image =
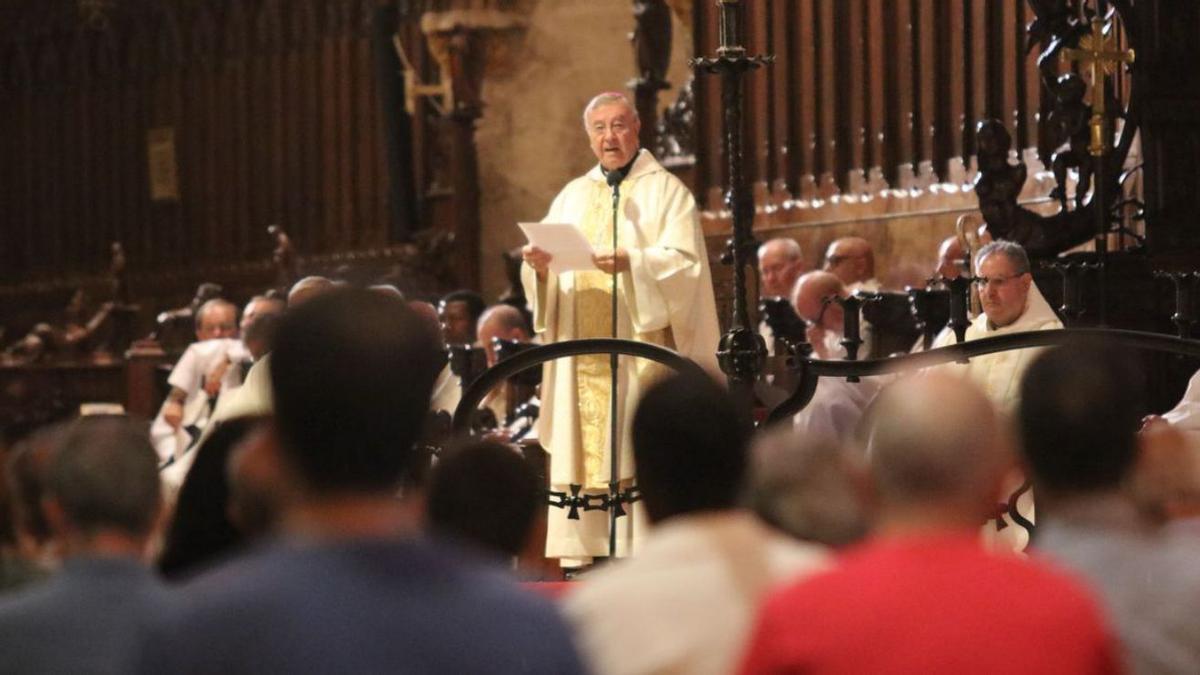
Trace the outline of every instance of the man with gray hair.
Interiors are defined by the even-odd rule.
[[[104,672],[117,673],[134,672],[145,632],[162,618],[167,594],[143,561],[158,520],[161,502],[156,456],[143,427],[121,416],[84,417],[68,425],[49,462],[44,508],[53,537],[65,559],[62,569],[48,582],[0,602],[0,644],[6,645],[0,669],[6,672]]]
[[[1024,249],[1017,243],[998,239],[982,247],[976,256],[976,279],[983,311],[968,327],[965,337],[967,341],[1007,334],[1030,331],[1060,329],[1064,326],[1033,282],[1029,260]],[[967,373],[1003,412],[1015,410],[1019,394],[1019,384],[1023,373],[1040,349],[1021,349],[972,358],[966,369]],[[952,344],[955,338],[949,333],[938,340],[936,347]]]
[[[1033,282],[1029,260],[1025,251],[1019,244],[1004,240],[996,240],[982,247],[975,258],[976,278],[983,312],[973,320],[965,335],[967,341],[1020,332],[1062,329],[1063,325]],[[965,371],[967,377],[976,383],[1003,413],[1014,413],[1019,402],[1019,388],[1024,372],[1042,348],[1028,348],[1001,352],[972,358],[968,365],[948,364],[943,369]],[[984,537],[1000,548],[1023,550],[1029,543],[1029,531],[1008,513],[997,514],[996,525],[985,528]],[[1032,523],[1036,520],[1032,493],[1027,490],[1020,492],[1023,481],[1015,472],[1011,485],[1012,490],[1020,493],[1015,507],[1023,519]],[[956,338],[952,333],[941,336],[934,347],[952,344]]]
[[[1015,456],[991,403],[977,387],[958,378],[935,374],[901,381],[881,394],[868,437],[867,461],[879,508],[873,536],[860,546],[845,552],[837,569],[790,584],[767,598],[741,668],[742,673],[861,672],[1120,673],[1116,650],[1097,605],[1082,584],[1043,563],[985,551],[977,532],[1002,494]]]
[[[575,224],[594,249],[593,269],[559,269],[549,252],[530,244],[523,248],[522,282],[532,310],[534,329],[545,344],[574,339],[616,337],[664,346],[715,370],[719,331],[708,256],[692,191],[638,145],[639,119],[634,106],[620,93],[603,93],[592,99],[584,110],[584,128],[597,163],[588,173],[573,180],[557,196],[543,222]],[[626,358],[620,359],[618,392],[611,392],[609,356],[588,355],[545,364],[538,436],[551,455],[551,489],[570,491],[570,484],[582,485],[585,494],[607,493],[610,479],[610,395],[620,395],[617,407],[618,480],[630,481],[634,473],[627,428],[641,392],[659,368],[651,360]],[[575,567],[609,551],[608,518],[599,510],[581,514],[581,520],[568,521],[564,509],[551,510],[547,554]],[[638,517],[619,518],[618,553],[625,554],[634,537],[627,525]],[[614,274],[616,278],[616,327],[612,320]],[[614,219],[618,222],[614,248]]]

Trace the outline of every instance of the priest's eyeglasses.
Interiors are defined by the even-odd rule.
[[[1010,281],[1024,275],[1022,274],[1012,274],[1014,275],[991,277],[975,277],[972,281],[981,289],[992,287],[999,289],[1003,288]]]

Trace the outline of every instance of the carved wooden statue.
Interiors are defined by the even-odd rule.
[[[1000,228],[1011,229],[1019,210],[1016,201],[1027,178],[1027,168],[1023,162],[1013,165],[1009,164],[1009,156],[1012,145],[1012,137],[1002,123],[993,119],[979,121],[976,130],[979,172],[974,183],[982,214],[990,229]]]
[[[288,235],[279,225],[273,224],[267,227],[268,234],[273,238],[276,244],[272,255],[272,260],[276,270],[276,285],[279,290],[286,293],[291,284],[297,280],[298,274],[298,266],[294,248]]]
[[[1044,217],[1020,206],[1017,200],[1027,176],[1027,170],[1023,162],[1015,165],[1007,163],[1013,140],[1004,125],[996,119],[982,120],[977,126],[978,160],[980,171],[975,181],[975,189],[981,211],[988,230],[995,239],[1006,239],[1021,244],[1032,258],[1048,258],[1088,240],[1096,231],[1090,215],[1085,209],[1062,211],[1052,216]]]
[[[1066,73],[1058,78],[1054,95],[1057,103],[1047,117],[1049,141],[1052,147],[1068,146],[1056,151],[1050,160],[1057,185],[1049,195],[1059,200],[1063,210],[1067,208],[1066,186],[1068,169],[1074,167],[1079,172],[1075,195],[1075,208],[1082,208],[1091,185],[1093,170],[1093,159],[1088,150],[1090,139],[1089,120],[1092,114],[1092,107],[1084,102],[1086,84],[1080,76],[1074,73]]]

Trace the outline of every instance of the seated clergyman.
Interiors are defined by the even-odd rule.
[[[999,239],[982,247],[976,257],[976,276],[983,312],[973,320],[965,335],[967,341],[1007,334],[1030,331],[1061,329],[1063,325],[1033,282],[1028,258],[1021,245]],[[1042,349],[1026,348],[995,353],[971,358],[968,365],[949,364],[941,368],[949,370],[964,370],[968,378],[975,382],[1002,412],[1011,413],[1018,405],[1020,381],[1027,367]],[[985,535],[999,547],[1022,551],[1028,543],[1028,534],[1023,528],[1012,526],[1009,514],[985,529]],[[1023,519],[1034,522],[1034,510],[1032,494],[1026,490],[1016,502],[1016,509]],[[945,346],[954,342],[953,334],[940,336],[934,347]],[[1024,481],[1014,473],[1012,489],[1017,490]]]

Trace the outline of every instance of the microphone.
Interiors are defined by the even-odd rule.
[[[613,189],[613,197],[614,207],[619,202],[620,186],[623,177],[621,171],[619,169],[606,172],[606,176],[607,184]]]

